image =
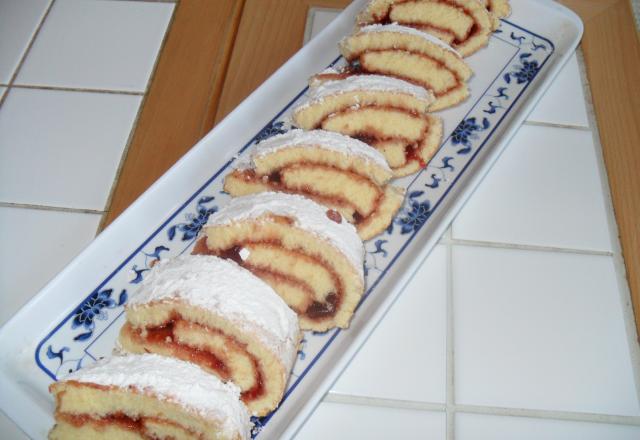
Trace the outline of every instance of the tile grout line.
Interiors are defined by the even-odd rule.
[[[522,417],[551,420],[600,423],[633,426],[640,426],[640,416],[616,415],[571,411],[517,408],[499,407],[482,405],[462,404],[452,404],[432,402],[400,400],[389,398],[384,398],[361,396],[337,393],[331,393],[325,395],[324,402],[377,407],[442,412],[449,412],[451,406],[451,413],[464,413],[495,416]],[[450,438],[449,433],[446,438]]]
[[[591,128],[583,126],[570,124],[553,123],[549,122],[535,121],[525,120],[522,125],[540,127],[551,127],[556,128],[576,130],[583,131],[591,131]]]
[[[81,208],[59,207],[55,206],[41,205],[20,203],[6,202],[0,202],[0,207],[12,208],[21,209],[28,209],[48,211],[52,211],[73,213],[96,214],[102,215],[105,212],[98,210]]]
[[[303,45],[306,45],[311,39],[311,35],[315,21],[317,12],[324,12],[340,14],[344,9],[340,8],[336,8],[317,6],[311,6],[308,10],[305,25],[305,31],[303,39]]]
[[[129,134],[120,158],[104,207],[104,211],[96,232],[96,236],[100,234],[105,229],[105,222],[110,211],[112,200],[121,174],[126,162],[132,141],[134,136],[143,110],[147,100],[149,91],[157,70],[158,64],[165,46],[169,33],[173,24],[178,6],[176,1],[172,13],[164,33],[163,38],[150,75],[147,81],[144,92],[139,96],[142,96],[135,118],[131,126]]]
[[[583,255],[608,256],[614,256],[614,252],[583,249],[566,248],[549,246],[537,245],[518,244],[514,243],[496,242],[463,239],[447,238],[442,237],[441,242],[443,244],[451,243],[453,245],[457,245],[473,247],[481,247],[502,249],[525,250],[541,252],[548,252],[567,253]]]
[[[580,47],[576,52],[578,63],[578,69],[581,77],[587,110],[587,116],[592,127],[593,146],[596,157],[605,207],[611,242],[614,249],[613,257],[621,305],[631,364],[631,368],[635,385],[638,402],[640,402],[640,354],[639,335],[637,334],[636,319],[640,319],[640,317],[635,317],[631,297],[631,293],[626,274],[626,267],[619,238],[619,234],[609,183],[607,170],[605,165],[603,151],[589,84],[582,50]]]
[[[459,404],[454,403],[451,408],[456,412],[461,412],[473,414],[514,417],[524,417],[551,420],[571,421],[614,424],[632,426],[640,426],[640,416],[630,416],[603,414],[569,411],[499,407],[481,405]],[[447,404],[434,402],[412,401],[334,393],[330,393],[324,398],[325,402],[389,408],[421,410],[425,411],[442,412],[448,411]]]
[[[485,415],[534,418],[539,419],[568,421],[612,424],[632,426],[640,426],[640,416],[628,416],[579,412],[556,410],[530,409],[516,408],[498,407],[478,405],[458,404],[455,411],[473,414]]]
[[[446,390],[445,394],[446,402],[446,440],[455,440],[455,392],[454,337],[454,314],[453,291],[453,242],[450,238],[446,244],[447,268],[446,280],[447,278],[446,297],[446,334],[445,338],[446,350]],[[453,234],[449,225],[449,237]]]
[[[160,3],[165,3],[174,4],[171,16],[167,24],[159,49],[148,79],[143,92],[140,92],[140,94],[146,97],[150,89],[152,83],[155,76],[158,65],[159,60],[167,40],[169,32],[174,21],[178,4],[180,0],[119,0],[122,1],[146,1]]]
[[[311,7],[307,12],[307,14],[305,26],[305,32],[303,38],[303,46],[307,44],[311,38],[311,33],[313,28],[313,24],[315,20],[315,7]]]
[[[220,107],[220,101],[223,95],[224,84],[225,85],[235,46],[240,30],[240,26],[245,10],[246,4],[246,0],[236,0],[231,14],[231,18],[225,27],[225,34],[231,35],[227,43],[221,46],[222,51],[214,58],[221,61],[220,66],[217,73],[212,73],[209,77],[209,84],[207,100],[207,109],[200,121],[198,135],[198,141],[203,138],[219,124],[215,121]],[[214,106],[210,105],[215,102]]]
[[[18,84],[12,84],[11,87],[21,89],[41,90],[58,91],[64,91],[88,93],[95,93],[110,94],[134,96],[143,96],[146,92],[131,91],[112,89],[102,89],[86,87],[74,87],[60,86],[40,85]]]
[[[442,412],[446,411],[446,405],[441,403],[414,401],[361,396],[342,394],[330,392],[323,397],[323,402],[365,406],[402,409]]]
[[[21,57],[12,75],[9,80],[7,85],[7,89],[4,94],[4,95],[0,97],[0,109],[7,98],[15,80],[27,57],[37,37],[40,32],[42,27],[55,3],[56,0],[51,0],[41,19],[32,35],[30,40]]]

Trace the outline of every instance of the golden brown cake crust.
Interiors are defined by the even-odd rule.
[[[479,0],[372,0],[358,16],[357,21],[359,25],[396,23],[425,31],[430,33],[450,44],[464,56],[468,56],[476,52],[487,44],[490,34],[496,27],[496,20],[483,5]]]
[[[205,237],[198,241],[193,252],[199,254],[211,254],[231,259],[251,271],[272,287],[298,314],[301,328],[322,331],[337,327],[347,327],[364,289],[363,246],[355,228],[329,209],[301,196],[281,193],[263,192],[233,199],[228,205],[210,217],[203,231]]]
[[[50,438],[56,439],[161,438],[173,437],[182,439],[229,440],[247,437],[249,433],[249,414],[239,399],[239,389],[231,384],[226,384],[192,364],[152,354],[115,356],[84,367],[50,386],[50,390],[56,401],[56,426],[50,431]]]
[[[354,74],[376,74],[390,76],[415,84],[431,91],[435,97],[435,102],[431,104],[429,111],[439,110],[458,104],[469,96],[467,81],[472,76],[472,71],[457,51],[434,36],[413,28],[396,24],[385,25],[376,24],[363,27],[350,36],[343,39],[340,44],[341,53],[350,64],[340,72],[321,73],[312,79],[313,85],[340,75],[344,77]]]
[[[283,395],[288,375],[296,356],[300,335],[297,318],[287,305],[267,284],[233,262],[211,256],[185,255],[162,261],[154,266],[126,307],[126,323],[120,334],[120,344],[124,350],[135,353],[151,352],[192,362],[224,381],[231,381],[241,388],[241,398],[252,414],[262,416],[276,408]]]
[[[225,177],[224,189],[234,197],[268,191],[275,191],[303,195],[335,211],[337,220],[343,218],[355,225],[361,238],[367,240],[386,228],[402,202],[404,191],[398,188],[390,189],[386,183],[394,176],[383,154],[365,143],[341,134],[320,130],[305,131],[301,130],[292,130],[287,133],[273,137],[257,145],[250,153],[249,158],[236,169]]]
[[[511,8],[509,0],[482,0],[483,4],[488,10],[491,13],[498,19],[508,17],[511,13]]]
[[[318,128],[339,133],[356,138],[374,147],[383,153],[396,178],[416,172],[431,159],[424,151],[435,151],[439,145],[442,135],[440,118],[427,113],[427,105],[418,105],[428,102],[402,90],[396,91],[391,88],[376,90],[367,89],[367,83],[370,78],[383,78],[391,84],[398,82],[412,87],[425,93],[423,88],[416,87],[398,79],[382,77],[378,75],[357,75],[343,80],[321,83],[313,88],[311,98],[293,111],[293,120],[296,125],[307,130]]]

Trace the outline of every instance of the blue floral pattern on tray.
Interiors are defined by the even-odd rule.
[[[463,119],[454,130],[451,136],[451,141],[453,146],[460,145],[464,147],[457,150],[457,154],[468,154],[472,148],[472,140],[479,139],[479,135],[475,132],[480,132],[489,128],[491,124],[487,118],[483,118],[481,124],[476,123],[476,117],[468,117],[470,118]],[[495,107],[490,100],[489,104],[491,113],[495,113],[496,109],[502,107]]]
[[[171,226],[167,229],[167,233],[169,240],[173,240],[176,236],[176,232],[182,233],[181,240],[184,241],[192,240],[197,236],[201,229],[207,222],[210,215],[218,211],[218,206],[210,204],[216,199],[212,196],[206,196],[200,198],[197,202],[196,213],[187,213],[185,216],[186,222],[178,223]]]
[[[128,295],[124,288],[120,294],[117,303],[111,296],[114,289],[105,289],[107,290],[97,291],[91,294],[87,300],[79,306],[74,315],[71,326],[72,330],[81,327],[87,331],[77,335],[72,339],[75,341],[84,341],[90,338],[93,334],[96,320],[107,320],[108,316],[107,309],[114,309],[115,307],[122,306],[126,303]]]
[[[392,223],[383,234],[365,243],[365,269],[367,288],[363,301],[376,292],[376,287],[398,256],[429,221],[443,200],[501,123],[506,115],[542,69],[554,50],[550,41],[504,20],[493,38],[512,48],[512,56],[498,73],[491,85],[477,100],[452,131],[426,168],[406,180],[407,196],[403,206]],[[210,180],[163,223],[154,233],[79,304],[39,344],[35,354],[36,364],[53,379],[57,379],[109,353],[113,340],[122,321],[123,308],[129,296],[157,261],[189,251],[201,229],[209,217],[228,201],[229,197],[222,189],[223,170],[218,170]],[[308,332],[300,348],[284,400],[288,397],[304,379],[319,357],[341,333],[339,329],[321,333]],[[238,152],[243,153],[255,143],[290,129],[287,112],[303,97],[302,92]],[[274,414],[254,419],[255,427],[251,436],[258,437]]]
[[[427,221],[431,213],[431,209],[430,202],[427,200],[420,202],[416,200],[426,192],[422,191],[417,191],[413,191],[408,194],[408,199],[407,203],[398,213],[393,221],[389,226],[386,231],[387,234],[393,234],[395,225],[400,226],[400,233],[402,235],[418,231],[423,224]]]
[[[262,129],[260,133],[255,137],[255,142],[258,143],[273,136],[286,133],[288,130],[285,126],[285,121],[275,121],[277,122],[272,122]]]

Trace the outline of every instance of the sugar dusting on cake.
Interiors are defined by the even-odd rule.
[[[456,50],[445,42],[432,35],[414,28],[401,25],[397,23],[393,23],[391,24],[374,24],[362,27],[358,31],[362,33],[379,32],[392,32],[401,33],[418,36],[440,47],[453,53],[460,58],[463,56]]]
[[[392,173],[383,154],[374,148],[363,142],[353,138],[338,133],[321,130],[315,130],[307,131],[296,129],[283,134],[277,135],[259,143],[252,152],[252,156],[257,156],[262,157],[282,149],[296,146],[303,147],[316,147],[341,153],[355,155],[367,161],[375,163],[376,166],[384,168],[387,172]]]
[[[253,219],[269,214],[284,216],[291,218],[296,226],[328,242],[342,252],[356,271],[361,279],[363,279],[364,248],[355,227],[344,220],[339,224],[328,219],[326,215],[326,208],[302,196],[275,192],[264,192],[257,194],[235,198],[219,211],[209,217],[208,225],[224,225],[233,223],[240,220]]]
[[[240,432],[244,438],[249,438],[250,423],[248,411],[240,400],[240,389],[234,384],[221,382],[217,377],[206,372],[194,364],[154,354],[131,355],[115,356],[85,367],[67,376],[64,381],[73,381],[134,390],[139,393],[153,396],[159,399],[175,403],[179,405],[189,412],[197,414],[206,419],[216,421],[226,436],[231,437],[235,432]]]
[[[253,274],[232,261],[208,255],[182,255],[156,264],[142,282],[138,291],[130,300],[127,307],[143,306],[151,302],[180,300],[216,313],[257,338],[280,359],[286,368],[292,367],[300,336],[297,316],[271,287]]]
[[[338,70],[333,67],[328,67],[319,73],[310,77],[309,80],[309,87],[314,88],[318,87],[321,84],[331,80],[335,81],[336,80],[343,79],[347,77],[352,75],[347,74],[342,70]],[[327,78],[327,76],[332,77],[334,78]]]
[[[372,91],[396,93],[409,95],[430,104],[435,100],[433,93],[419,86],[410,83],[406,81],[391,77],[379,75],[354,75],[343,79],[326,81],[310,88],[308,95],[309,97],[307,104],[321,100],[326,97],[338,94],[356,91]]]

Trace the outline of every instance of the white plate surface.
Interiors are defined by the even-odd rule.
[[[358,0],[345,10],[336,20],[292,58],[176,164],[0,330],[0,406],[31,438],[44,438],[53,423],[53,401],[46,389],[53,380],[111,353],[122,320],[123,306],[155,258],[163,259],[189,250],[200,227],[209,215],[227,202],[230,196],[222,192],[222,180],[238,154],[260,139],[289,129],[288,114],[304,96],[308,77],[332,64],[341,62],[336,43],[353,29],[354,16],[366,2]],[[366,243],[367,291],[348,330],[335,330],[322,334],[307,333],[283,402],[277,411],[257,421],[253,435],[261,439],[292,437],[382,317],[468,197],[575,48],[582,33],[582,24],[574,14],[550,0],[512,0],[513,14],[492,37],[489,46],[467,59],[476,74],[470,81],[471,97],[461,105],[439,113],[445,121],[445,138],[440,149],[424,171],[396,182],[407,187],[407,200],[389,230]]]

